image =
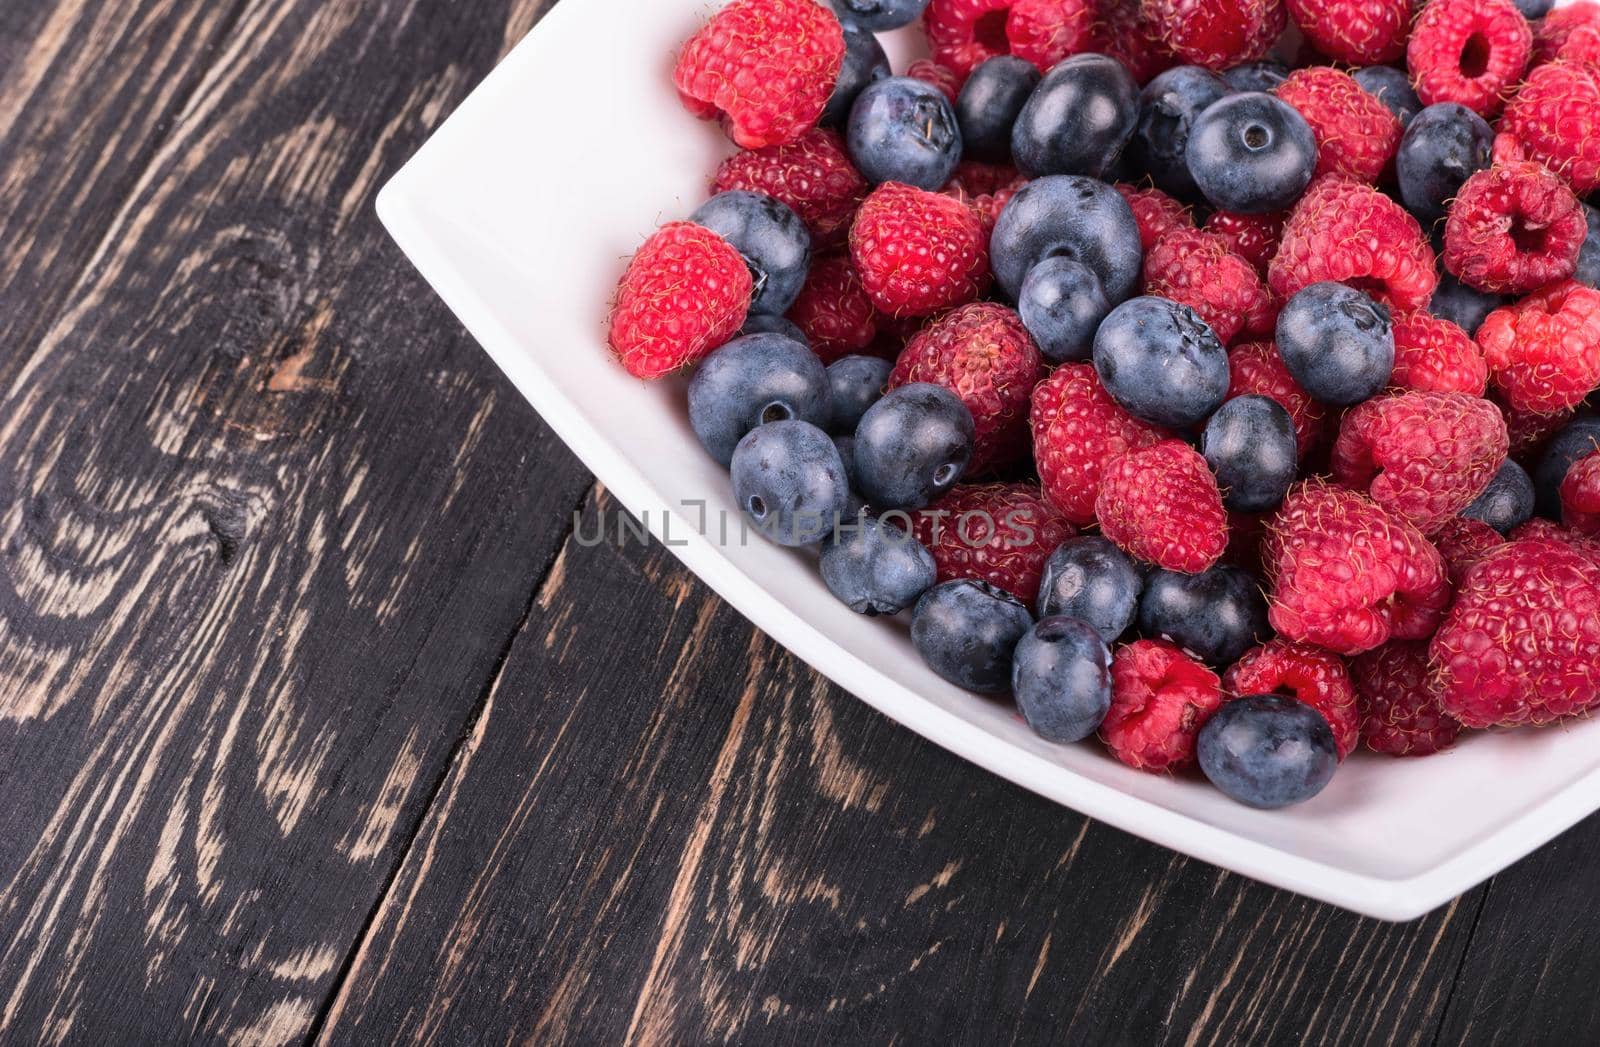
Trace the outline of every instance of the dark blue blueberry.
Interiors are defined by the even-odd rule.
[[[1380,100],[1403,125],[1407,125],[1422,110],[1423,106],[1404,71],[1391,66],[1372,66],[1355,71],[1352,76],[1367,93]]]
[[[1129,157],[1133,164],[1151,178],[1157,188],[1180,198],[1190,198],[1198,191],[1187,164],[1187,146],[1193,121],[1208,107],[1230,93],[1227,83],[1217,74],[1198,66],[1179,66],[1162,73],[1150,81],[1141,91],[1138,123],[1128,148]]]
[[[955,109],[967,156],[973,159],[994,162],[1006,162],[1011,156],[1012,129],[1022,108],[1041,80],[1041,74],[1031,62],[1009,55],[1001,55],[987,60],[976,67],[960,90]]]
[[[1207,663],[1220,666],[1233,664],[1243,653],[1271,636],[1267,603],[1260,582],[1244,569],[1222,564],[1194,576],[1154,568],[1146,578],[1138,616],[1139,632],[1147,638],[1166,638]]]
[[[874,32],[892,30],[909,24],[922,14],[930,0],[829,0],[841,22]]]
[[[1028,272],[1046,257],[1066,257],[1084,264],[1098,277],[1108,300],[1115,305],[1132,295],[1141,273],[1142,253],[1137,223],[1127,202],[1117,190],[1095,179],[1076,176],[1052,176],[1033,180],[1013,196],[999,215],[991,239],[991,260],[997,281],[1011,300],[1017,300]]]
[[[1223,402],[1231,382],[1227,352],[1210,327],[1189,307],[1164,298],[1148,296],[1129,300],[1113,310],[1099,328],[1094,341],[1093,362],[1103,386],[1114,400],[1136,417],[1159,426],[1182,429],[1202,421]]]
[[[1212,784],[1235,801],[1255,808],[1276,809],[1303,802],[1317,795],[1331,780],[1339,764],[1332,727],[1321,713],[1296,699],[1278,695],[1248,695],[1226,702],[1203,726],[1198,737],[1197,752],[1201,769]]]
[[[842,518],[848,521],[860,517],[867,507],[858,493],[858,485],[854,453],[854,436],[835,434],[832,438],[844,466],[847,482],[850,492]]]
[[[1484,319],[1493,311],[1509,303],[1511,299],[1504,296],[1480,292],[1459,282],[1456,278],[1447,272],[1441,272],[1438,287],[1429,305],[1429,310],[1432,315],[1454,322],[1470,336],[1475,336]]]
[[[1296,478],[1298,465],[1296,434],[1291,416],[1281,404],[1265,396],[1245,395],[1227,401],[1211,416],[1202,434],[1201,451],[1217,478],[1227,509],[1251,514],[1277,508]]]
[[[1189,170],[1201,192],[1218,210],[1261,215],[1282,210],[1298,200],[1314,174],[1318,156],[1316,142],[1310,126],[1292,106],[1271,94],[1248,92],[1227,96],[1207,108],[1191,125],[1187,153]]]
[[[809,340],[803,331],[795,324],[783,316],[768,314],[750,314],[737,334],[740,336],[761,333],[770,333],[784,336],[803,345],[809,346]]]
[[[890,63],[884,50],[872,33],[845,24],[843,28],[846,47],[844,60],[833,91],[819,122],[828,127],[842,128],[846,125],[855,101],[868,85],[891,76]]]
[[[1424,108],[1412,121],[1402,137],[1396,159],[1396,169],[1402,202],[1425,226],[1445,217],[1448,203],[1455,198],[1464,182],[1474,173],[1490,166],[1494,134],[1488,123],[1476,113],[1457,103],[1441,103]]]
[[[1583,206],[1587,222],[1588,232],[1581,251],[1573,279],[1592,288],[1600,289],[1600,210],[1586,203]]]
[[[893,181],[935,191],[948,182],[961,158],[964,143],[949,99],[935,86],[910,77],[890,77],[868,85],[857,98],[848,120],[847,143],[850,157],[861,174],[874,184]]]
[[[974,424],[970,411],[953,393],[943,387],[927,383],[914,383],[892,390],[866,410],[855,433],[856,476],[861,495],[878,510],[923,508],[949,490],[963,475],[972,453]]]
[[[858,355],[848,355],[827,366],[826,372],[831,391],[832,417],[830,431],[853,435],[862,417],[870,406],[883,396],[894,363],[882,358]]]
[[[746,434],[761,424],[790,419],[802,420],[821,427],[828,427],[833,413],[827,373],[817,356],[803,345],[777,334],[756,334],[736,338],[711,353],[691,377],[688,388],[689,417],[692,428],[710,455],[724,466],[730,463],[735,447]]]
[[[1232,67],[1221,74],[1224,80],[1233,91],[1266,93],[1273,90],[1287,79],[1289,74],[1288,68],[1280,63],[1269,61],[1258,61]]]
[[[1556,0],[1513,0],[1514,4],[1523,16],[1531,21],[1543,18],[1556,5]]]
[[[846,471],[834,442],[821,429],[804,421],[792,420],[764,424],[747,434],[735,449],[730,469],[736,501],[747,518],[769,539],[787,546],[810,545],[831,534],[848,507],[849,493]]]
[[[1044,740],[1059,743],[1074,743],[1090,736],[1100,727],[1111,704],[1110,651],[1092,626],[1075,618],[1061,616],[1042,619],[1022,637],[1013,654],[1012,691],[1019,710],[1031,729]]]
[[[752,313],[780,315],[787,311],[799,295],[809,269],[811,249],[810,235],[803,222],[788,206],[770,196],[742,190],[733,190],[715,195],[694,212],[690,220],[721,235],[743,256],[753,278]]]
[[[1135,618],[1143,583],[1140,573],[1128,556],[1107,539],[1097,536],[1080,536],[1068,540],[1056,548],[1046,562],[1042,575],[1036,609],[1041,618],[1063,615],[1087,622],[1107,644],[1113,642],[1127,630]]]
[[[1017,117],[1012,133],[1012,153],[1018,168],[1031,176],[1058,174],[1081,174],[1101,178],[1115,166],[1137,122],[1139,111],[1139,86],[1121,63],[1109,56],[1085,53],[1073,56],[1055,65],[1043,78]]]
[[[1010,594],[976,579],[959,579],[941,583],[928,590],[915,605],[911,630],[912,642],[927,665],[939,676],[961,688],[982,693],[1002,693],[1010,688],[1014,649],[1033,624],[1027,609]]]
[[[1482,521],[1504,534],[1531,518],[1534,512],[1535,492],[1532,478],[1515,460],[1507,459],[1483,493],[1464,510],[1461,515]]]
[[[1537,512],[1542,516],[1556,520],[1561,518],[1559,488],[1574,463],[1600,449],[1600,415],[1586,413],[1578,415],[1557,433],[1547,446],[1534,473]]]
[[[1111,308],[1099,279],[1089,268],[1071,258],[1050,256],[1028,272],[1018,299],[1018,311],[1023,323],[1045,357],[1053,362],[1084,361],[1091,356],[1095,334]]]
[[[933,556],[918,540],[896,525],[869,516],[843,522],[836,533],[824,543],[820,560],[821,575],[830,592],[854,611],[870,616],[895,614],[910,606],[936,582],[937,569]]]
[[[1276,328],[1278,350],[1292,376],[1314,399],[1345,407],[1369,399],[1389,383],[1396,354],[1389,311],[1361,292],[1338,282],[1314,283],[1291,298],[1280,314]]]

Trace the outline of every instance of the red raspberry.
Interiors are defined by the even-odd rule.
[[[922,81],[938,88],[952,103],[956,101],[966,78],[965,74],[961,74],[948,67],[930,59],[919,59],[908,66],[904,75]]]
[[[818,257],[813,262],[799,296],[787,315],[806,335],[812,348],[825,363],[830,363],[842,356],[862,351],[872,344],[877,335],[878,314],[863,290],[848,255],[836,254]]]
[[[1218,211],[1205,220],[1204,230],[1222,236],[1234,252],[1249,261],[1263,278],[1267,275],[1269,263],[1277,250],[1285,222],[1288,217],[1288,212],[1260,215],[1249,215]]]
[[[1539,540],[1567,546],[1600,563],[1600,542],[1561,525],[1552,520],[1535,517],[1513,529],[1508,538],[1513,541]]]
[[[1005,31],[1012,54],[1031,62],[1043,72],[1065,58],[1087,50],[1090,44],[1096,15],[1095,4],[1090,0],[1013,0]]]
[[[1511,454],[1519,459],[1527,457],[1541,448],[1545,441],[1562,428],[1575,415],[1575,410],[1568,409],[1549,414],[1542,414],[1516,410],[1496,399],[1497,405],[1506,419],[1511,441]]]
[[[740,253],[723,238],[699,225],[682,222],[665,225],[649,238],[631,260],[619,282],[610,319],[609,344],[629,374],[646,379],[659,378],[697,360],[730,339],[745,321],[752,292],[752,278]]]
[[[1440,681],[1440,700],[1443,710],[1469,727],[1511,726],[1526,723],[1540,724],[1583,712],[1600,702],[1600,562],[1564,543],[1539,540],[1516,540],[1488,553],[1467,576],[1449,613],[1431,642],[1430,653]]]
[[[1587,456],[1571,466],[1559,489],[1564,525],[1587,538],[1600,538],[1600,451]]]
[[[1501,163],[1468,177],[1450,208],[1445,229],[1444,266],[1472,288],[1491,293],[1525,293],[1572,276],[1587,233],[1587,223],[1580,202],[1563,180],[1535,162]]]
[[[1341,654],[1356,654],[1394,639],[1420,639],[1431,634],[1449,603],[1450,589],[1442,557],[1419,531],[1361,494],[1310,479],[1292,488],[1270,529],[1264,545],[1264,558],[1271,583],[1269,622],[1285,638],[1319,645]]]
[[[987,290],[990,280],[987,237],[975,212],[960,202],[938,193],[892,182],[881,185],[865,199],[850,230],[850,252],[866,293],[880,311],[896,317],[926,315],[976,299]]]
[[[1091,39],[1090,50],[1117,58],[1141,85],[1180,62],[1178,57],[1171,52],[1162,39],[1156,26],[1145,17],[1139,0],[1103,0]]]
[[[790,143],[734,154],[719,165],[712,186],[713,193],[739,189],[762,193],[785,203],[804,221],[813,238],[813,247],[819,250],[843,243],[857,208],[869,189],[867,183],[852,165],[840,134],[830,130],[816,128]]]
[[[1283,232],[1281,244],[1269,268],[1269,285],[1284,301],[1309,285],[1323,281],[1344,282],[1403,313],[1427,308],[1438,282],[1434,255],[1418,222],[1397,203],[1370,186],[1343,178],[1331,177],[1316,180],[1292,212]]]
[[[1453,101],[1487,117],[1499,112],[1511,88],[1520,80],[1532,54],[1532,32],[1525,18],[1510,0],[1428,0],[1413,28],[1407,49],[1407,62],[1413,85],[1425,106]]]
[[[1399,756],[1425,756],[1450,748],[1461,731],[1460,723],[1444,713],[1440,705],[1437,684],[1433,677],[1426,642],[1394,642],[1355,658],[1349,668],[1356,689],[1361,719],[1361,736],[1372,751]]]
[[[1277,639],[1246,652],[1223,676],[1225,693],[1234,697],[1261,694],[1281,694],[1293,697],[1321,713],[1333,730],[1339,760],[1344,760],[1356,747],[1360,739],[1360,724],[1355,690],[1343,661],[1337,656],[1307,645]]]
[[[1120,648],[1112,659],[1112,702],[1099,733],[1114,757],[1132,767],[1153,772],[1178,770],[1195,763],[1198,732],[1224,702],[1219,679],[1216,674],[1167,641],[1140,640]]]
[[[1272,342],[1237,345],[1229,354],[1230,384],[1228,398],[1251,394],[1267,396],[1280,404],[1288,411],[1295,426],[1299,454],[1303,457],[1319,441],[1326,419],[1326,408],[1310,397],[1292,377]]]
[[[1577,2],[1552,10],[1533,25],[1533,60],[1536,67],[1555,60],[1573,34],[1592,29],[1600,29],[1600,4],[1589,0],[1577,0]]]
[[[1445,561],[1448,576],[1453,587],[1459,587],[1468,572],[1486,553],[1504,543],[1505,539],[1491,526],[1477,519],[1457,516],[1446,519],[1431,539]]]
[[[1095,14],[1088,0],[932,0],[923,14],[923,23],[934,59],[964,77],[985,60],[1008,52],[1031,62],[1043,71],[1068,56],[1087,49]]]
[[[1142,0],[1142,12],[1171,50],[1191,63],[1219,71],[1241,63],[1262,59],[1287,26],[1287,16],[1281,0]]]
[[[979,217],[986,231],[990,231],[1006,203],[1028,181],[1009,165],[964,161],[959,166],[954,176],[940,191],[945,194],[966,203]]]
[[[1344,486],[1366,493],[1377,503],[1427,534],[1469,505],[1486,488],[1507,457],[1510,438],[1501,412],[1489,401],[1462,393],[1399,392],[1382,395],[1356,406],[1344,415],[1332,456],[1332,475]]]
[[[1133,418],[1105,392],[1091,363],[1061,365],[1032,390],[1030,419],[1036,465],[1046,498],[1076,525],[1086,525],[1094,521],[1096,501],[1106,463],[1130,450],[1150,446],[1162,438],[1162,432]]]
[[[1202,455],[1181,440],[1166,440],[1148,447],[1131,451],[1112,460],[1105,467],[1095,505],[1096,518],[1105,537],[1136,558],[1172,571],[1194,574],[1212,567],[1221,557],[1227,546],[1227,517],[1215,479]]]
[[[1170,232],[1195,228],[1193,217],[1188,207],[1162,191],[1154,188],[1137,188],[1126,183],[1116,183],[1115,187],[1129,204],[1139,230],[1142,248],[1147,252],[1162,238]]]
[[[1377,98],[1362,88],[1349,74],[1327,66],[1296,69],[1273,93],[1299,111],[1314,131],[1319,153],[1316,175],[1335,174],[1374,184],[1395,156],[1403,130],[1398,118]]]
[[[1307,40],[1323,54],[1334,60],[1356,66],[1388,64],[1403,55],[1411,20],[1410,0],[1287,0],[1288,12]]]
[[[960,485],[913,517],[915,535],[934,555],[940,581],[975,577],[1012,594],[1031,607],[1036,600],[1044,564],[1056,547],[1074,535],[1074,529],[1054,507],[1045,502],[1037,485],[1023,483]]]
[[[1396,351],[1391,381],[1393,387],[1423,392],[1456,392],[1483,397],[1488,385],[1488,368],[1481,349],[1457,324],[1423,311],[1394,317],[1392,328]]]
[[[1503,393],[1509,406],[1516,411],[1550,414],[1576,407],[1600,382],[1600,292],[1569,280],[1530,295],[1519,302],[1492,312],[1480,328],[1476,339],[1484,351],[1494,385]]]
[[[1192,230],[1176,230],[1162,237],[1146,255],[1144,263],[1144,294],[1164,297],[1192,307],[1226,345],[1246,329],[1255,335],[1270,333],[1276,323],[1277,303],[1252,265],[1229,249],[1227,242],[1219,235]]]
[[[1586,194],[1600,187],[1600,67],[1581,61],[1558,61],[1535,69],[1508,105],[1494,145],[1495,160],[1526,159],[1537,161],[1563,177],[1578,194]],[[1600,47],[1600,28],[1590,31]]]
[[[1556,59],[1563,61],[1600,65],[1600,26],[1590,25],[1576,27],[1557,52]]]
[[[842,27],[832,11],[812,0],[734,0],[714,15],[685,45],[674,68],[674,83],[686,108],[704,120],[722,115],[731,138],[742,147],[754,149],[793,141],[816,125],[832,93],[846,53]]]
[[[887,382],[890,389],[918,381],[942,385],[956,394],[970,410],[975,424],[975,438],[969,473],[975,475],[991,465],[1008,464],[1026,455],[1028,444],[1027,420],[1030,393],[1042,375],[1043,359],[1016,313],[995,303],[971,303],[936,319],[905,345]]]

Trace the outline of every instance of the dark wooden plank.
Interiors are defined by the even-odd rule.
[[[570,540],[515,645],[471,743],[462,751],[332,1009],[323,1039],[347,1044],[418,1038],[608,1042],[625,1036],[645,1042],[1188,1042],[1431,1042],[1467,937],[1475,896],[1410,926],[1382,925],[1245,881],[1086,820],[971,767],[872,712],[773,645],[657,548],[584,547]]]
[[[43,304],[0,400],[0,779],[9,801],[0,808],[0,1041],[143,1043],[178,1038],[289,1043],[310,1028],[464,733],[589,481],[388,244],[371,211],[373,193],[542,6],[501,0],[247,0],[224,38],[210,46],[193,30],[154,40],[157,49],[203,50],[207,68],[179,113],[159,134],[128,132],[154,149],[124,204],[109,187],[75,220],[103,245],[53,320]],[[106,165],[140,167],[139,147],[103,134],[88,143],[65,138],[31,161],[39,171],[72,170],[73,150],[107,151]],[[171,11],[224,11],[226,4],[172,5]],[[171,63],[146,55],[152,82]]]

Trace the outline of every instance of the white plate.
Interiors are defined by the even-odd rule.
[[[921,666],[901,623],[864,621],[833,600],[804,556],[757,540],[725,543],[696,532],[703,500],[712,520],[735,511],[726,474],[701,451],[686,421],[681,379],[649,384],[629,378],[606,352],[605,319],[609,298],[627,258],[660,222],[685,217],[704,199],[710,172],[731,147],[714,125],[697,122],[680,107],[669,83],[673,53],[713,7],[704,0],[564,0],[462,106],[382,192],[378,213],[401,247],[523,394],[611,491],[708,584],[775,639],[878,710],[951,751],[1032,791],[1137,835],[1253,878],[1376,917],[1403,920],[1421,915],[1492,875],[1600,806],[1600,721],[1521,733],[1475,734],[1449,754],[1416,761],[1356,755],[1316,800],[1288,811],[1260,812],[1234,804],[1202,782],[1143,774],[1119,765],[1094,744],[1059,748],[1036,739],[1007,706],[954,689]],[[903,30],[884,39],[901,69],[913,35]]]

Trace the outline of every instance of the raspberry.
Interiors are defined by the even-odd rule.
[[[934,60],[965,76],[985,60],[1008,52],[1031,62],[1043,71],[1066,57],[1087,48],[1094,19],[1093,7],[1085,0],[932,0],[923,14],[923,22]]]
[[[1285,638],[1319,645],[1340,654],[1354,654],[1380,646],[1392,638],[1419,639],[1430,635],[1451,599],[1443,559],[1419,531],[1361,494],[1311,479],[1293,488],[1273,522],[1264,545],[1264,561],[1271,584],[1269,622]]]
[[[1526,20],[1510,0],[1428,0],[1414,25],[1407,49],[1408,67],[1414,87],[1424,105],[1454,101],[1486,117],[1499,112],[1511,87],[1520,80],[1532,54],[1532,33]]]
[[[1163,437],[1162,432],[1133,418],[1105,392],[1091,363],[1061,365],[1032,390],[1030,417],[1035,459],[1045,497],[1076,525],[1086,525],[1094,521],[1095,505],[1106,463],[1130,450],[1150,446]]]
[[[1457,392],[1477,396],[1484,395],[1488,382],[1488,367],[1480,347],[1456,324],[1423,311],[1394,317],[1392,328],[1396,350],[1391,380],[1393,387],[1423,392]]]
[[[1385,65],[1400,57],[1404,52],[1411,19],[1410,0],[1287,0],[1288,12],[1309,43],[1330,59],[1356,66]]]
[[[881,185],[868,196],[858,212],[850,233],[850,252],[866,293],[880,311],[896,317],[927,315],[975,299],[986,291],[990,281],[987,240],[980,220],[972,209],[949,197],[893,182]]]
[[[1317,175],[1335,174],[1374,184],[1395,156],[1403,130],[1398,118],[1377,98],[1365,90],[1348,74],[1328,66],[1297,69],[1273,93],[1294,107],[1311,126],[1318,145]]]
[[[1218,676],[1167,641],[1140,640],[1118,649],[1112,663],[1112,701],[1099,733],[1115,758],[1134,768],[1155,772],[1177,770],[1194,763],[1197,734],[1224,701]]]
[[[1576,407],[1600,382],[1600,292],[1570,280],[1527,296],[1519,302],[1490,313],[1476,337],[1485,354],[1493,382],[1513,410],[1549,414]]]
[[[1561,179],[1536,162],[1501,163],[1468,177],[1450,208],[1445,229],[1444,266],[1468,286],[1490,293],[1525,293],[1572,276],[1587,233],[1587,222],[1578,199]]]
[[[1191,63],[1217,71],[1262,58],[1287,26],[1287,16],[1281,0],[1143,0],[1142,12],[1171,50]]]
[[[1373,751],[1399,756],[1407,755],[1424,756],[1450,748],[1461,731],[1460,723],[1444,713],[1440,705],[1437,685],[1432,675],[1426,642],[1394,642],[1353,659],[1349,671],[1356,689],[1361,720],[1361,737]]]
[[[1171,232],[1194,228],[1194,220],[1189,208],[1157,188],[1138,188],[1125,183],[1116,183],[1115,187],[1130,206],[1140,233],[1141,246],[1146,253],[1163,237]]]
[[[1439,677],[1441,708],[1468,727],[1510,726],[1526,723],[1540,724],[1585,711],[1600,702],[1600,562],[1567,544],[1535,539],[1513,541],[1487,554],[1470,572],[1431,644],[1430,653]]]
[[[816,125],[832,93],[846,54],[843,30],[834,12],[812,0],[734,0],[716,14],[685,44],[674,70],[674,83],[685,106],[702,120],[722,115],[731,138],[740,146],[754,149],[793,141]]]
[[[1508,537],[1514,541],[1536,540],[1554,543],[1568,547],[1600,563],[1600,541],[1581,534],[1551,520],[1536,517],[1513,529]]]
[[[887,382],[890,389],[918,381],[942,385],[956,394],[970,410],[975,424],[974,448],[968,471],[973,475],[992,465],[1007,464],[1025,455],[1028,447],[1027,419],[1030,393],[1042,374],[1043,359],[1015,312],[995,303],[974,303],[955,310],[935,320],[905,345]]]
[[[987,233],[991,231],[1000,212],[1015,193],[1028,181],[1009,165],[964,161],[959,165],[956,173],[940,192],[966,204],[974,210]]]
[[[814,260],[799,296],[787,315],[805,334],[812,348],[826,364],[842,356],[861,351],[872,344],[877,334],[877,313],[862,287],[848,256],[837,254],[818,257]]]
[[[1284,212],[1261,215],[1249,215],[1218,211],[1205,220],[1204,230],[1222,236],[1234,252],[1249,261],[1264,279],[1267,275],[1269,263],[1276,252],[1288,214]]]
[[[645,379],[661,377],[697,360],[730,339],[746,319],[753,286],[749,270],[739,252],[723,238],[698,225],[682,222],[665,225],[649,238],[632,259],[619,282],[610,319],[609,345],[630,374]]]
[[[940,90],[952,103],[956,101],[966,78],[964,74],[960,74],[946,66],[930,59],[919,59],[908,66],[904,75],[932,85]]]
[[[1581,459],[1570,468],[1560,487],[1563,523],[1578,534],[1591,538],[1600,538],[1600,451]]]
[[[1065,58],[1087,50],[1091,39],[1096,13],[1092,0],[1013,0],[1006,24],[1006,34],[1013,55],[1031,62],[1043,72]]]
[[[1432,541],[1444,560],[1451,585],[1459,587],[1468,572],[1486,553],[1504,543],[1505,539],[1487,523],[1467,517],[1457,516],[1446,520],[1432,537]]]
[[[1427,308],[1438,282],[1434,256],[1418,222],[1397,203],[1370,186],[1342,178],[1330,177],[1316,180],[1292,212],[1268,272],[1271,289],[1284,301],[1314,282],[1331,281],[1346,283],[1403,313]]]
[[[1100,5],[1099,18],[1093,29],[1090,50],[1117,58],[1141,85],[1180,62],[1161,38],[1158,28],[1145,17],[1139,0],[1105,0]]]
[[[1495,142],[1495,159],[1529,159],[1538,161],[1564,178],[1578,194],[1586,194],[1600,187],[1600,67],[1580,61],[1558,61],[1535,69],[1508,105]],[[1600,27],[1592,31],[1600,47]]]
[[[1511,441],[1511,452],[1514,457],[1523,458],[1540,449],[1547,439],[1565,426],[1575,413],[1572,408],[1549,414],[1542,414],[1516,410],[1503,403],[1496,401],[1506,419]]]
[[[1600,4],[1590,0],[1577,0],[1577,2],[1550,11],[1533,26],[1533,58],[1535,66],[1554,61],[1573,33],[1588,29],[1600,29]]]
[[[1231,379],[1228,398],[1252,394],[1263,395],[1275,400],[1288,411],[1295,426],[1299,453],[1302,457],[1316,444],[1322,433],[1326,417],[1326,409],[1306,393],[1294,380],[1272,342],[1239,345],[1231,351],[1229,359]]]
[[[843,244],[857,208],[869,189],[867,183],[852,165],[840,134],[830,130],[816,128],[790,143],[734,154],[719,165],[712,185],[713,193],[739,189],[762,193],[785,203],[804,221],[813,238],[813,248],[820,249]]]
[[[1487,486],[1506,459],[1510,442],[1505,422],[1498,409],[1486,400],[1460,393],[1401,392],[1385,394],[1356,406],[1345,415],[1332,454],[1332,476],[1346,487],[1363,492],[1387,510],[1427,534],[1469,505]]]
[[[1074,535],[1074,529],[1056,509],[1044,501],[1038,487],[1024,482],[956,486],[942,498],[914,515],[913,533],[934,555],[940,582],[960,578],[977,578],[1008,592],[1032,607],[1036,599],[1044,564],[1056,547]]]
[[[1310,646],[1275,639],[1248,651],[1223,675],[1225,693],[1236,698],[1256,694],[1283,694],[1294,698],[1318,711],[1328,722],[1334,734],[1339,760],[1343,760],[1353,751],[1360,740],[1356,693],[1344,663],[1337,656]]]
[[[1600,26],[1592,25],[1584,25],[1575,28],[1556,53],[1557,60],[1600,65]]]
[[[1232,342],[1244,329],[1258,335],[1272,332],[1278,310],[1275,300],[1252,265],[1229,249],[1227,242],[1216,234],[1180,229],[1164,235],[1146,255],[1143,270],[1145,293],[1173,300],[1192,307],[1225,344]]]
[[[1105,466],[1095,506],[1096,516],[1105,537],[1136,558],[1175,572],[1197,574],[1215,565],[1227,547],[1227,518],[1216,481],[1203,457],[1182,440],[1167,440],[1120,455]]]

